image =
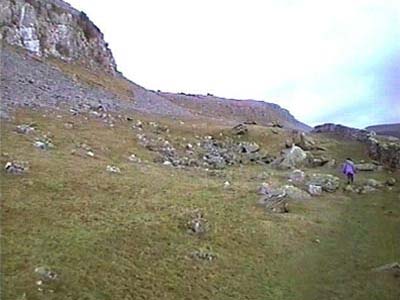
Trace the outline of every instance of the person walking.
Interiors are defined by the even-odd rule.
[[[351,158],[347,158],[344,164],[343,165],[342,171],[345,176],[346,174],[347,180],[347,184],[353,184],[354,180],[355,172],[356,174],[356,169],[354,163]]]

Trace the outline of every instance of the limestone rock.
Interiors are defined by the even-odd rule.
[[[394,186],[396,183],[397,182],[395,178],[391,177],[393,178],[388,178],[390,179],[386,180],[385,184],[388,186]]]
[[[377,170],[377,166],[371,163],[361,163],[359,164],[355,164],[355,166],[356,170],[361,171],[373,171]]]
[[[310,195],[306,192],[299,188],[292,185],[286,185],[282,187],[282,189],[289,198],[293,200],[299,200],[301,201],[310,199]]]
[[[294,182],[299,183],[303,182],[305,179],[305,174],[302,170],[296,169],[289,174],[289,179]]]
[[[375,188],[379,188],[383,187],[383,183],[377,180],[373,179],[368,179],[365,183],[365,185]]]
[[[324,192],[334,192],[339,188],[340,184],[340,180],[338,177],[328,174],[312,174],[310,177],[309,181],[307,183],[308,187],[309,185],[320,186]]]
[[[26,172],[28,168],[27,163],[25,162],[20,162],[14,161],[12,162],[7,162],[4,168],[7,173],[16,175],[20,175]]]
[[[322,187],[317,185],[310,184],[309,186],[308,184],[308,192],[313,196],[320,196],[322,193]]]
[[[16,132],[20,134],[27,134],[31,133],[35,131],[35,128],[30,125],[26,124],[21,124],[23,125],[18,125],[16,129]]]
[[[9,44],[21,47],[35,55],[41,57],[55,57],[69,63],[78,63],[94,70],[103,70],[112,74],[116,74],[116,64],[110,49],[105,41],[101,32],[89,19],[85,13],[77,11],[64,1],[57,0],[41,1],[37,0],[23,1],[2,0],[0,7],[0,33],[3,37],[3,40]]]
[[[106,168],[106,171],[110,173],[116,174],[120,174],[121,172],[120,168],[119,168],[115,166],[111,166],[109,164]]]
[[[305,151],[304,151],[299,147],[295,145],[294,144],[290,150],[285,150],[282,156],[282,157],[276,159],[273,163],[273,165],[274,165],[281,169],[292,169],[300,167],[305,164],[306,158],[307,160],[307,155]]]
[[[244,124],[239,124],[232,128],[232,130],[233,134],[238,135],[243,135],[247,133],[248,131],[248,127]]]

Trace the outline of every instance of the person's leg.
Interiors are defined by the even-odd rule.
[[[351,178],[351,174],[349,173],[345,174],[347,175],[347,184],[351,184],[352,183]]]
[[[352,184],[354,183],[354,174],[350,174],[351,185]]]

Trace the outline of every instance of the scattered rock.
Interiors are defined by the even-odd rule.
[[[108,165],[106,168],[107,172],[117,174],[121,173],[121,172],[120,168],[116,167],[117,166],[112,166]]]
[[[397,262],[393,262],[395,263],[392,263],[378,267],[373,269],[373,271],[377,272],[381,272],[390,273],[394,275],[396,277],[400,277],[400,264]]]
[[[379,181],[374,179],[368,179],[365,183],[366,186],[368,186],[378,189],[376,188],[381,188],[383,185],[384,184]]]
[[[374,187],[367,185],[366,185],[364,186],[359,189],[358,190],[359,193],[364,194],[374,192],[378,190]]]
[[[31,126],[33,125],[21,124],[23,125],[18,125],[16,129],[16,132],[20,134],[27,134],[31,133],[35,131],[35,128]]]
[[[287,201],[283,201],[276,205],[274,205],[271,209],[270,207],[271,212],[276,213],[289,213],[289,203]]]
[[[335,159],[331,159],[326,163],[326,167],[331,168],[337,167],[336,166],[336,161]]]
[[[317,167],[321,167],[325,165],[329,162],[329,159],[323,156],[316,157],[313,155],[309,154],[308,157],[308,166],[311,167],[315,168]]]
[[[265,182],[264,182],[258,190],[258,194],[261,195],[266,195],[270,194],[272,190],[269,184]]]
[[[224,188],[226,189],[230,187],[231,185],[229,181],[225,181],[224,184]]]
[[[53,281],[57,280],[58,276],[59,275],[55,272],[46,267],[38,267],[34,270],[37,275],[40,276],[40,285]]]
[[[396,180],[396,179],[392,177],[393,178],[388,178],[390,179],[386,180],[385,184],[388,186],[390,186],[390,187],[395,185],[397,181]]]
[[[259,199],[258,204],[263,206],[269,211],[280,213],[285,213],[289,212],[289,206],[288,201],[289,199],[296,200],[307,200],[311,197],[304,191],[294,186],[288,185],[278,188],[272,188],[267,184],[264,183],[258,191],[258,193],[263,195],[263,197]]]
[[[190,256],[193,258],[198,260],[211,261],[215,260],[217,257],[217,255],[211,252],[207,251],[199,250],[201,251],[196,251],[192,252]]]
[[[233,134],[238,135],[243,135],[247,133],[248,131],[248,129],[246,125],[244,124],[240,124],[236,125],[236,126],[232,128]]]
[[[41,141],[35,141],[33,145],[37,148],[43,150],[48,150],[50,147],[48,143]]]
[[[347,192],[352,193],[356,193],[357,191],[357,194],[360,190],[359,189],[355,189],[352,185],[349,184],[345,186],[344,191]]]
[[[338,189],[340,184],[340,180],[338,177],[328,174],[311,174],[310,179],[307,183],[308,186],[312,185],[321,187],[323,191],[328,192],[334,192]]]
[[[65,129],[73,129],[74,128],[74,124],[69,122],[67,123],[65,123],[64,126]]]
[[[309,186],[308,184],[308,192],[313,196],[320,196],[322,193],[322,187],[317,185],[310,184]]]
[[[303,182],[305,179],[305,173],[302,171],[298,169],[296,169],[292,171],[289,176],[289,179],[294,182],[299,183]]]
[[[289,148],[293,146],[293,144],[294,144],[306,151],[313,150],[316,148],[315,144],[316,144],[314,140],[303,132],[300,132],[296,130],[292,131],[292,136],[291,140],[287,140],[285,144],[286,147]]]
[[[281,188],[284,192],[285,192],[287,196],[293,200],[304,201],[304,200],[308,200],[310,199],[310,195],[308,193],[301,189],[292,185],[286,185]]]
[[[260,149],[259,145],[255,143],[243,142],[244,143],[240,143],[239,146],[241,148],[240,152],[245,154],[248,153],[255,153],[259,151],[260,151]]]
[[[129,161],[135,163],[141,163],[141,159],[136,156],[135,154],[131,154],[128,158]]]
[[[12,161],[14,162],[7,162],[4,168],[5,168],[5,171],[10,174],[20,175],[26,172],[27,168],[28,170],[27,163],[23,162],[18,162]]]
[[[356,170],[359,171],[375,171],[377,170],[377,166],[371,163],[362,163],[358,164],[355,164]]]

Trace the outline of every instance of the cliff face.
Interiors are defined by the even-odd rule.
[[[9,44],[25,48],[31,53],[39,57],[54,57],[62,60],[68,62],[78,63],[88,68],[95,70],[102,70],[114,75],[116,71],[116,64],[110,49],[105,41],[101,32],[89,19],[83,12],[79,12],[63,1],[55,0],[2,0],[0,3],[0,32],[4,41]]]

